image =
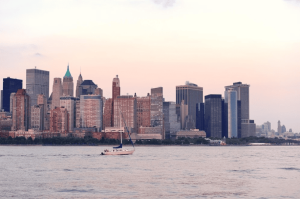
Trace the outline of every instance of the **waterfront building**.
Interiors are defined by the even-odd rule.
[[[282,131],[280,132],[284,133],[287,132],[285,125],[282,125]]]
[[[278,135],[281,135],[282,133],[282,127],[280,123],[280,119],[278,122],[277,132],[278,130]]]
[[[209,137],[216,137],[221,138],[222,136],[222,96],[218,94],[213,94],[205,96],[205,126],[206,136]]]
[[[75,126],[76,128],[80,128],[81,126],[80,110],[80,98],[77,98],[79,99],[75,101],[75,115],[76,113],[75,120]]]
[[[50,132],[54,132],[65,133],[69,132],[68,125],[69,117],[67,109],[62,107],[56,107],[56,108],[51,110],[50,113]]]
[[[43,108],[43,126],[42,130],[49,130],[49,117],[47,117],[48,112],[47,99],[45,95],[41,94],[38,95],[37,104],[38,106]]]
[[[64,96],[60,97],[60,107],[65,107],[68,112],[69,117],[68,126],[69,132],[73,132],[75,126],[76,118],[76,101],[80,99],[78,98],[77,98],[69,96]]]
[[[204,122],[204,103],[197,103],[196,106],[196,129],[199,129],[200,131],[205,129]]]
[[[102,128],[103,120],[103,106],[102,97],[99,95],[81,95],[80,98],[80,114],[81,128],[88,128],[92,127],[97,128],[97,132],[101,132]]]
[[[121,95],[120,90],[120,81],[118,77],[118,76],[117,74],[115,78],[113,78],[112,87],[112,106],[111,111],[112,109],[111,123],[111,127],[114,127],[114,101],[115,101],[117,97]]]
[[[151,98],[148,92],[148,95],[145,97],[136,97],[137,105],[137,126],[138,128],[143,127],[150,127],[151,125]]]
[[[195,126],[196,124],[196,104],[199,103],[203,103],[203,89],[202,87],[198,87],[198,85],[192,83],[186,82],[186,85],[176,86],[176,103],[177,105],[181,105],[182,101],[184,101],[184,104],[187,105],[188,111],[188,116],[189,120],[193,122],[193,125],[190,126]],[[184,125],[183,124],[182,129],[186,129],[188,128]],[[182,115],[181,118],[183,118]]]
[[[103,122],[104,120],[103,125],[103,129],[106,129],[108,127],[113,127],[113,117],[112,119],[113,113],[113,107],[112,105],[113,99],[111,98],[108,99],[107,98],[104,104],[104,111]]]
[[[37,105],[37,99],[39,94],[44,94],[48,100],[49,96],[49,71],[41,70],[34,68],[36,69],[27,69],[26,72],[26,93],[30,96],[31,100],[31,105]]]
[[[137,108],[137,102],[136,98],[130,95],[125,95],[127,96],[117,96],[117,97],[114,101],[114,127],[125,127],[125,122],[130,133],[135,132],[137,132],[137,124],[136,120]]]
[[[80,93],[79,88],[82,83],[83,83],[83,79],[81,73],[80,74],[77,81],[76,90],[76,97],[79,98],[80,97]]]
[[[14,97],[16,93],[11,93],[10,96],[10,111],[8,112],[12,113],[13,107],[12,105],[13,101],[13,97]]]
[[[73,83],[73,77],[72,77],[70,72],[69,69],[69,65],[68,65],[66,73],[63,79],[63,96],[69,96],[73,97],[74,96],[73,93],[74,86]]]
[[[162,128],[163,124],[163,88],[161,87],[157,87],[159,88],[152,88],[151,91],[151,109],[150,113],[151,125],[152,127],[161,126]]]
[[[44,106],[34,105],[35,106],[31,106],[31,129],[33,129],[37,131],[41,131],[44,130],[44,118],[45,120],[44,113]]]
[[[18,79],[15,79],[8,77],[7,78],[3,78],[3,89],[1,92],[1,103],[2,101],[1,109],[4,109],[4,111],[9,112],[11,112],[11,102],[10,98],[12,93],[15,93],[19,90],[17,89],[22,89],[22,80]]]
[[[241,138],[253,136],[256,136],[256,123],[255,125],[254,120],[247,120],[243,119],[245,120],[242,119],[241,127],[242,131],[241,129],[242,135],[241,133]]]
[[[84,80],[79,87],[79,96],[82,95],[86,95],[95,94],[95,90],[97,89],[97,85],[95,84],[94,83],[92,80]]]
[[[166,139],[170,139],[171,138],[171,134],[175,133],[180,130],[180,123],[178,120],[178,118],[176,112],[176,102],[163,102],[163,107],[164,121],[164,125],[165,137]]]
[[[19,89],[14,96],[13,99],[12,108],[13,106],[12,117],[13,122],[11,131],[22,130],[23,130],[27,131],[30,127],[31,122],[30,121],[31,118],[30,113],[31,109],[30,102],[31,104],[30,96],[27,94],[25,89]]]
[[[227,127],[228,125],[227,136],[229,138],[233,138],[233,137],[237,138],[238,136],[238,114],[237,91],[231,88],[227,88],[225,91],[225,101],[227,109]]]
[[[63,91],[62,82],[61,78],[54,78],[53,84],[53,88],[52,93],[50,99],[51,97],[52,106],[51,104],[51,109],[55,109],[56,107],[60,107],[60,98],[63,94]]]

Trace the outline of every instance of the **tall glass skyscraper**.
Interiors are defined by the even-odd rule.
[[[30,96],[31,100],[31,106],[36,105],[37,105],[37,99],[39,94],[43,94],[46,98],[47,100],[49,97],[49,71],[47,71],[36,69],[27,69],[26,72],[26,93]]]
[[[3,91],[1,92],[2,104],[2,109],[7,112],[10,112],[10,97],[11,93],[15,93],[19,90],[17,89],[22,89],[22,80],[18,79],[14,79],[9,77],[7,78],[3,78]]]
[[[237,96],[237,91],[230,88],[225,91],[225,103],[227,103],[228,111],[227,110],[228,118],[228,138],[236,137],[237,139],[238,135],[238,111]]]
[[[213,94],[205,96],[205,121],[204,119],[205,125],[205,129],[207,137],[212,137],[221,138],[222,136],[222,96],[218,94]]]

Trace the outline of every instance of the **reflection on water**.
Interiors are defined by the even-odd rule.
[[[246,147],[198,147],[194,146],[160,147],[137,147],[133,156],[101,156],[100,154],[106,147],[40,146],[0,146],[0,197],[39,198],[158,198],[162,197],[171,198],[299,198],[300,192],[299,178],[300,174],[300,148],[296,146],[280,146],[276,147],[268,146]]]

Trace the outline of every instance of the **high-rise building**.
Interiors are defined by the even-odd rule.
[[[161,87],[157,87],[159,88],[152,88],[151,91],[151,109],[150,113],[151,119],[151,125],[152,127],[161,126],[162,128],[163,124],[163,88]]]
[[[137,127],[150,127],[151,125],[151,98],[148,92],[148,95],[145,97],[136,97],[137,105]]]
[[[120,97],[120,81],[118,77],[118,75],[115,75],[117,76],[113,79],[112,86],[112,98],[113,100],[117,98],[119,95]]]
[[[282,131],[280,132],[284,133],[287,132],[285,125],[282,125]]]
[[[193,125],[189,125],[192,126],[196,126],[196,104],[199,103],[203,103],[203,89],[202,87],[198,87],[197,85],[192,83],[186,82],[186,85],[176,86],[176,104],[180,105],[183,100],[184,100],[184,104],[188,106],[188,117],[187,117],[189,121],[193,122]],[[182,126],[183,129],[187,129],[186,126]]]
[[[237,138],[238,136],[238,114],[237,91],[231,88],[229,88],[225,90],[225,102],[227,105],[228,110],[227,108],[228,130],[228,138],[233,138],[233,137]]]
[[[13,103],[13,97],[14,97],[16,93],[11,93],[10,96],[10,111],[8,112],[12,113],[13,109],[12,105]]]
[[[22,80],[18,79],[14,79],[9,77],[7,78],[3,78],[3,90],[1,91],[1,95],[2,101],[1,99],[2,105],[2,109],[7,112],[10,112],[10,99],[11,93],[15,93],[19,90],[17,89],[22,89]]]
[[[103,97],[103,90],[100,88],[96,88],[94,92],[95,95],[99,95]]]
[[[278,122],[278,125],[277,130],[279,135],[283,134],[282,133],[282,127],[280,123],[280,119]]]
[[[74,97],[68,96],[63,96],[61,97],[60,98],[60,107],[65,107],[68,112],[69,117],[68,126],[69,132],[73,132],[75,126],[76,118],[76,101],[80,99]]]
[[[47,71],[36,69],[27,69],[26,72],[26,93],[30,96],[31,100],[31,105],[37,105],[37,98],[39,94],[44,94],[48,100],[49,96],[49,71]]]
[[[53,88],[51,97],[52,101],[51,109],[55,109],[55,107],[60,107],[60,98],[63,94],[63,91],[62,82],[61,78],[54,78],[53,84]]]
[[[248,120],[244,119],[243,121],[242,119],[241,128],[241,138],[253,136],[256,136],[256,123],[255,125],[254,120]]]
[[[44,118],[45,120],[44,113],[44,108],[42,104],[42,106],[36,105],[32,106],[31,107],[31,129],[33,129],[37,131],[40,131],[44,130]]]
[[[104,119],[103,125],[103,129],[105,129],[107,127],[113,127],[113,108],[112,104],[113,100],[114,99],[110,98],[106,100],[104,104],[104,112],[103,121]]]
[[[49,130],[49,122],[50,122],[48,117],[47,116],[48,111],[47,102],[46,96],[42,94],[40,94],[38,95],[37,104],[38,106],[43,108],[43,117],[42,119],[43,123],[41,131],[42,130]]]
[[[59,107],[55,107],[57,108],[51,110],[50,113],[50,132],[59,132],[64,133],[69,132],[68,126],[68,116],[69,118],[68,112],[66,108]]]
[[[80,113],[81,127],[83,128],[87,128],[91,127],[96,128],[98,132],[101,132],[102,128],[103,120],[103,106],[102,97],[99,95],[81,95],[80,98]]]
[[[176,112],[176,103],[174,102],[163,102],[164,123],[165,133],[165,137],[166,139],[170,139],[171,138],[171,134],[178,132],[180,129],[180,123],[178,120],[178,118]]]
[[[92,80],[84,80],[79,87],[79,96],[82,95],[88,95],[95,94],[95,90],[97,89],[97,85],[95,84],[94,83]]]
[[[69,96],[73,97],[74,96],[73,93],[74,86],[73,83],[73,77],[72,77],[70,72],[69,69],[69,65],[68,65],[66,73],[63,79],[63,96]]]
[[[80,98],[77,98],[79,99],[75,101],[75,115],[76,113],[75,120],[75,126],[76,128],[80,128],[81,126],[80,110]]]
[[[221,138],[222,136],[222,96],[217,94],[213,94],[205,96],[205,129],[207,137],[214,137]]]
[[[13,109],[12,116],[13,120],[12,131],[22,130],[27,131],[30,127],[31,121],[30,123],[31,117],[30,113],[31,109],[30,102],[31,102],[30,97],[26,92],[26,90],[24,89],[19,89],[13,98],[13,104],[12,102]]]
[[[77,81],[76,90],[76,97],[79,98],[80,97],[79,86],[83,83],[83,79],[81,75],[81,72],[80,74]]]
[[[249,99],[249,89],[250,85],[244,84],[241,83],[243,82],[238,82],[234,83],[232,84],[234,85],[226,86],[225,87],[226,90],[232,88],[230,89],[236,90],[237,94],[237,100],[240,100],[241,102],[241,118],[244,119],[248,119],[250,118]]]
[[[196,106],[196,129],[200,129],[198,130],[203,131],[205,130],[204,123],[204,103],[197,103]]]
[[[137,102],[136,98],[130,95],[126,95],[128,96],[118,96],[114,101],[114,127],[125,127],[125,122],[131,134],[132,132],[136,133],[137,131],[137,124],[136,120],[137,108]]]

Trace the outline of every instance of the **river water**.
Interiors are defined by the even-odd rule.
[[[5,198],[11,197],[22,198],[162,198],[289,198],[300,198],[300,147],[294,146],[270,146],[234,147],[228,146],[224,147],[194,146],[136,147],[135,153],[130,156],[103,156],[99,155],[104,149],[110,147],[96,146],[0,146],[0,197]]]

